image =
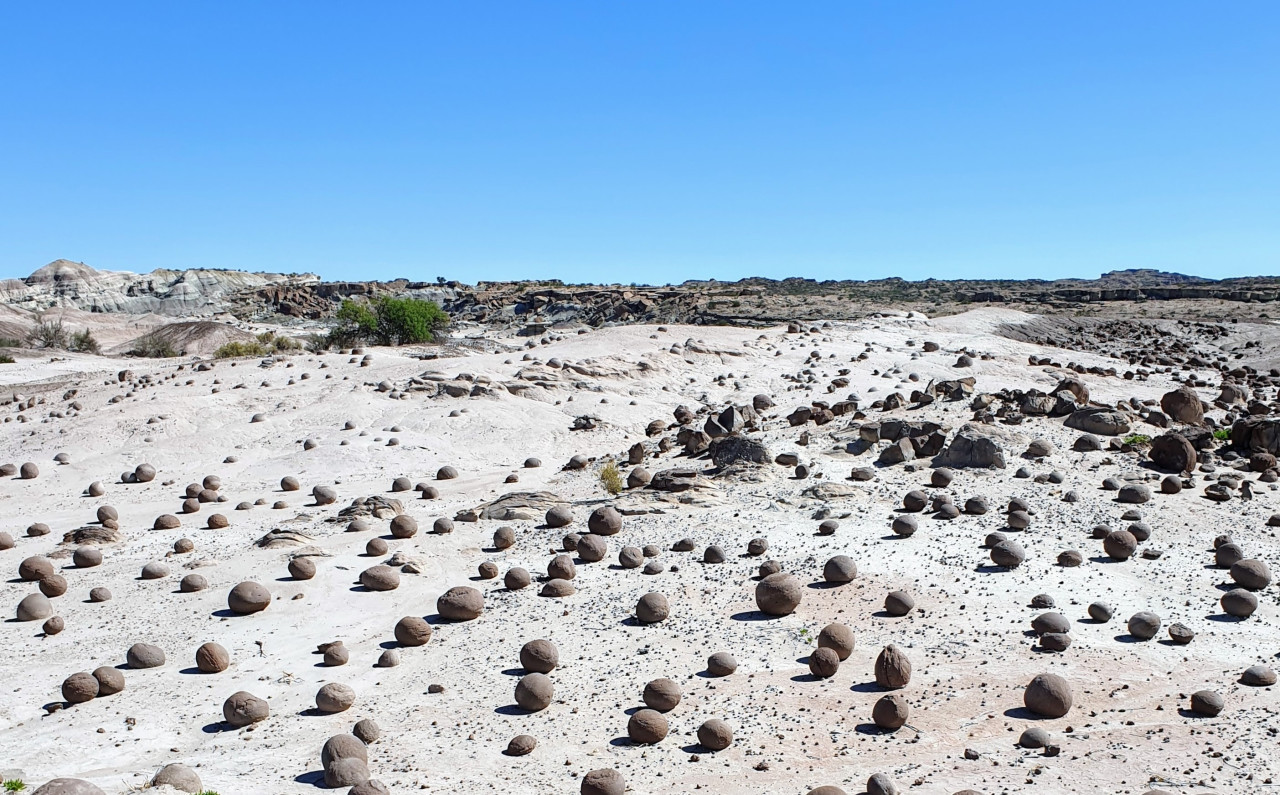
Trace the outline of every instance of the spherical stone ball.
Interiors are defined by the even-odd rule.
[[[135,481],[141,483],[151,482],[156,477],[157,471],[155,467],[147,463],[144,463],[137,466],[133,473]]]
[[[184,593],[192,593],[202,591],[208,588],[208,584],[207,580],[203,575],[197,574],[188,574],[180,581],[179,590]]]
[[[387,649],[382,652],[376,665],[378,667],[385,668],[396,667],[400,662],[400,656],[398,651],[394,649]]]
[[[849,557],[845,555],[836,555],[829,559],[824,566],[823,574],[825,582],[836,584],[845,584],[853,581],[857,575],[857,567],[855,562]]]
[[[1030,525],[1031,521],[1030,514],[1026,511],[1019,510],[1011,511],[1007,516],[1006,523],[1009,528],[1016,530],[1024,530]]]
[[[507,549],[511,547],[515,544],[516,538],[514,529],[508,526],[498,528],[494,533],[493,538],[493,547],[499,550]]]
[[[670,609],[668,601],[664,595],[658,592],[651,592],[644,595],[638,600],[635,612],[638,623],[651,624],[663,621],[670,616]]]
[[[18,573],[20,580],[31,582],[37,582],[54,574],[55,570],[53,563],[47,558],[36,556],[25,558],[19,565]]]
[[[1128,560],[1136,550],[1138,541],[1133,534],[1125,530],[1119,530],[1109,533],[1103,540],[1104,550],[1108,556],[1116,560]]]
[[[92,674],[98,682],[98,696],[104,696],[113,695],[123,691],[126,686],[124,675],[119,669],[108,666],[103,666],[94,670]]]
[[[361,572],[360,577],[361,584],[370,591],[387,591],[394,590],[399,587],[400,581],[399,571],[389,565],[379,564],[368,568]]]
[[[839,527],[839,523],[835,520],[831,519],[827,519],[820,523],[818,530],[818,534],[824,536],[830,536],[835,534]]]
[[[604,559],[607,553],[607,543],[603,537],[595,534],[590,534],[581,537],[578,543],[576,551],[581,560],[588,563],[598,562]]]
[[[560,598],[571,596],[577,592],[571,581],[562,579],[551,579],[545,583],[538,593],[542,597]]]
[[[163,650],[153,644],[135,643],[127,650],[126,659],[128,666],[133,669],[146,669],[159,667],[164,665],[166,660]]]
[[[895,644],[890,644],[884,648],[878,656],[875,665],[875,680],[880,687],[888,689],[899,689],[909,684],[912,672],[912,666],[905,652]]]
[[[510,740],[505,753],[509,756],[523,756],[533,752],[537,745],[537,739],[529,735],[518,735]]]
[[[1182,489],[1182,483],[1180,478],[1175,475],[1167,475],[1161,480],[1160,489],[1163,494],[1178,494]]]
[[[1049,651],[1065,651],[1071,644],[1071,638],[1069,634],[1065,633],[1045,633],[1039,636],[1039,642],[1041,649]]]
[[[100,481],[94,481],[87,487],[87,494],[92,497],[100,497],[105,495],[106,490],[104,484]]]
[[[532,712],[540,711],[547,708],[551,703],[554,697],[554,687],[550,678],[541,673],[535,672],[524,675],[517,683],[515,689],[515,701],[522,709]]]
[[[768,560],[760,565],[758,572],[759,579],[763,579],[771,575],[781,573],[781,564],[774,560]]]
[[[713,564],[720,564],[725,562],[727,558],[725,550],[720,545],[712,545],[707,547],[704,551],[703,559],[704,563]]]
[[[96,508],[96,515],[99,522],[104,522],[109,520],[114,521],[119,521],[119,513],[114,507],[107,505],[103,505]]]
[[[783,616],[791,614],[800,605],[803,594],[803,587],[797,578],[789,574],[777,573],[763,578],[757,585],[755,592],[756,603],[760,610],[768,615]]]
[[[911,612],[915,606],[914,598],[908,592],[901,590],[895,590],[886,595],[884,604],[884,608],[886,612],[893,616],[904,616]]]
[[[365,546],[367,556],[374,557],[382,556],[387,554],[389,550],[387,543],[382,538],[374,537],[369,540]]]
[[[690,552],[694,550],[695,546],[695,542],[690,538],[685,537],[679,540],[672,545],[672,551],[679,552]]]
[[[0,550],[6,550],[14,548],[14,540],[11,534],[0,530]]]
[[[63,700],[72,704],[85,703],[97,697],[99,690],[99,682],[92,674],[83,672],[73,674],[65,679],[61,687]]]
[[[1019,747],[1031,749],[1042,748],[1050,744],[1051,739],[1049,733],[1044,729],[1037,727],[1032,727],[1023,731],[1019,738],[1018,743]]]
[[[507,572],[504,578],[504,584],[506,588],[513,591],[523,589],[531,584],[531,575],[527,570],[521,567],[514,567]]]
[[[108,588],[99,586],[90,590],[89,596],[90,602],[99,603],[109,601],[112,599],[112,595]]]
[[[27,462],[22,464],[19,470],[19,477],[22,479],[36,479],[39,475],[39,469],[37,465],[31,462]]]
[[[1015,568],[1025,561],[1025,551],[1021,545],[1010,539],[1005,539],[991,548],[990,557],[997,566],[1008,568]]]
[[[825,785],[813,789],[808,792],[807,795],[847,795],[846,791],[838,787],[830,785]]]
[[[39,537],[51,534],[51,529],[46,523],[36,522],[27,527],[26,533],[28,537]]]
[[[590,515],[588,521],[588,528],[591,533],[605,536],[617,534],[622,529],[622,517],[616,508],[607,505],[596,508]]]
[[[545,516],[545,524],[551,528],[561,528],[570,525],[573,521],[573,515],[571,510],[568,506],[558,505],[548,510]]]
[[[1244,558],[1243,552],[1239,545],[1229,541],[1216,546],[1215,551],[1215,565],[1221,568],[1229,568]]]
[[[438,535],[451,533],[455,530],[453,520],[446,517],[439,517],[433,523],[433,533]]]
[[[402,514],[394,517],[390,523],[390,532],[393,537],[403,539],[411,538],[418,533],[418,523],[413,517],[406,514]]]
[[[300,481],[295,476],[285,476],[280,482],[280,487],[282,491],[298,491],[301,487]]]
[[[893,518],[891,525],[891,529],[894,534],[904,538],[912,536],[918,530],[918,521],[915,516],[907,515],[899,515]]]
[[[390,489],[391,492],[403,492],[410,491],[413,486],[413,482],[407,477],[401,476],[394,479]]]
[[[380,738],[381,732],[380,728],[374,720],[366,718],[359,721],[353,726],[352,734],[364,743],[371,743],[376,741]]]
[[[1268,565],[1263,561],[1258,559],[1241,559],[1230,566],[1230,576],[1238,585],[1249,590],[1254,591],[1265,589],[1271,583],[1271,576]]]
[[[1190,700],[1190,708],[1196,714],[1208,717],[1214,717],[1221,713],[1225,706],[1225,701],[1221,694],[1208,690],[1201,690],[1192,694]]]
[[[944,467],[936,469],[931,472],[931,485],[938,488],[945,488],[950,485],[954,478],[954,472],[950,469]]]
[[[912,490],[903,496],[903,506],[906,511],[911,512],[918,512],[923,510],[928,504],[928,499],[924,492],[917,490]]]
[[[54,611],[49,599],[42,593],[31,593],[22,599],[16,607],[15,614],[16,619],[21,622],[34,621],[42,621],[51,617]]]
[[[1229,615],[1240,618],[1247,618],[1255,612],[1258,606],[1258,599],[1254,594],[1243,588],[1234,588],[1223,595],[1220,601],[1223,611]]]
[[[482,614],[484,607],[484,601],[481,592],[472,587],[464,586],[455,586],[437,598],[437,611],[444,619],[452,621],[463,621],[474,620]]]
[[[824,627],[820,632],[817,639],[817,647],[834,651],[840,661],[847,659],[855,648],[855,634],[848,626],[838,623],[831,623]]]
[[[1041,614],[1032,620],[1032,628],[1038,636],[1045,633],[1066,633],[1070,631],[1071,625],[1069,620],[1059,612],[1047,612]]]
[[[899,795],[900,791],[895,782],[884,773],[877,773],[869,777],[866,786],[867,795]],[[827,793],[821,793],[818,795],[846,795],[843,791],[835,787],[831,787],[831,792]]]
[[[725,721],[718,719],[711,719],[706,721],[698,728],[697,733],[698,740],[701,745],[713,751],[720,751],[730,746],[733,741],[733,731]]]
[[[394,629],[394,636],[400,645],[413,647],[425,645],[430,639],[432,635],[432,629],[430,625],[425,619],[415,616],[405,616],[398,621]]]
[[[253,581],[244,581],[235,586],[228,594],[228,606],[231,611],[239,615],[246,615],[256,613],[265,609],[271,603],[271,595],[265,586]]]
[[[209,516],[206,523],[209,529],[226,529],[230,524],[228,519],[225,515],[218,513],[214,513]]]
[[[900,728],[907,722],[909,715],[909,706],[905,697],[897,693],[891,693],[880,698],[873,707],[872,719],[876,726],[884,730],[895,731]]]
[[[1039,715],[1051,718],[1058,718],[1066,715],[1072,705],[1072,691],[1067,681],[1057,674],[1045,673],[1033,678],[1024,690],[1024,704],[1026,708]]]
[[[164,514],[159,516],[153,521],[153,530],[166,530],[175,529],[181,526],[181,523],[177,516],[170,514]]]
[[[191,553],[194,549],[194,543],[191,539],[183,538],[174,542],[173,548],[175,553],[182,554]]]
[[[936,518],[946,520],[954,520],[960,516],[960,509],[954,504],[949,502],[942,505],[937,509]]]
[[[966,514],[975,515],[985,515],[989,510],[989,505],[986,499],[981,497],[973,497],[966,500],[964,509]]]
[[[356,697],[355,691],[347,685],[339,683],[327,683],[317,691],[315,698],[316,708],[322,712],[329,713],[335,713],[347,710],[354,704]]]
[[[324,768],[324,776],[325,786],[332,788],[349,787],[358,786],[368,781],[370,776],[366,762],[358,758],[350,757],[336,760],[330,765]]]
[[[304,556],[291,559],[288,564],[288,570],[291,577],[296,580],[310,580],[315,576],[317,569],[314,561],[311,556]]]
[[[580,795],[624,795],[626,787],[624,777],[615,769],[598,769],[590,771],[583,776],[580,786]]]
[[[1088,606],[1087,611],[1093,620],[1103,623],[1110,621],[1113,616],[1113,611],[1110,605],[1101,601],[1095,601]]]
[[[354,734],[339,734],[331,736],[322,747],[320,759],[322,767],[327,768],[340,759],[356,759],[367,762],[368,758],[368,750],[365,741]]]
[[[436,487],[425,484],[418,484],[418,488],[414,489],[420,493],[420,498],[426,500],[433,500],[439,498],[439,492]]]
[[[53,574],[39,581],[38,586],[40,590],[46,597],[53,598],[59,597],[66,593],[68,585],[65,577],[59,574]]]
[[[140,575],[140,579],[145,580],[152,580],[166,578],[169,574],[169,569],[167,565],[161,562],[151,562],[143,566]]]
[[[564,536],[562,540],[562,547],[563,551],[568,552],[576,551],[579,542],[581,537],[580,534],[574,533],[569,533]]]
[[[644,557],[642,549],[634,546],[626,546],[619,552],[618,561],[620,566],[625,569],[632,569],[640,567],[644,562]]]
[[[765,553],[769,548],[768,541],[763,538],[755,538],[748,542],[747,549],[747,554],[753,557],[759,556]]]
[[[713,654],[708,658],[707,671],[712,677],[721,677],[728,676],[735,672],[737,667],[737,661],[729,652],[718,652]]]
[[[341,641],[330,644],[324,649],[322,659],[324,665],[331,667],[345,665],[349,660],[350,655],[349,651]]]
[[[627,734],[633,744],[653,744],[661,741],[667,736],[669,729],[668,721],[662,713],[653,709],[640,709],[631,715],[627,725]]]
[[[313,487],[312,494],[316,506],[329,505],[335,503],[339,497],[337,491],[333,486],[318,485]]]
[[[438,469],[436,476],[436,480],[447,480],[456,479],[459,475],[458,470],[452,466],[443,466]]]
[[[818,647],[808,656],[808,666],[812,675],[819,678],[830,678],[838,672],[841,660],[839,654],[833,649],[825,647]]]
[[[985,536],[983,546],[988,548],[992,548],[1001,543],[1009,539],[1005,533],[998,531],[993,531]]]
[[[662,712],[668,712],[675,708],[681,701],[682,695],[679,685],[671,679],[665,678],[658,678],[647,683],[642,694],[642,699],[649,708]]]
[[[1195,637],[1195,633],[1191,628],[1180,622],[1176,622],[1168,627],[1168,633],[1172,642],[1178,645],[1185,645],[1190,643]]]
[[[181,763],[170,763],[157,772],[151,781],[151,786],[156,787],[167,785],[183,792],[196,794],[204,791],[201,780],[194,770]]]
[[[481,579],[488,580],[495,579],[499,573],[499,569],[496,563],[489,561],[485,561],[478,565],[478,575]]]
[[[542,463],[540,459],[535,457],[528,457],[524,462],[523,466],[526,468],[537,468],[542,466]]]
[[[537,639],[526,643],[522,647],[519,654],[521,665],[526,671],[538,673],[548,673],[556,668],[559,660],[558,649],[551,641],[544,639]]]
[[[1130,635],[1141,640],[1151,640],[1158,632],[1161,625],[1161,619],[1151,611],[1142,611],[1133,615],[1128,621],[1128,628]]]
[[[63,618],[59,616],[53,616],[45,621],[42,626],[42,630],[46,636],[54,636],[65,630],[65,622]]]
[[[219,673],[226,670],[231,663],[228,651],[222,645],[212,642],[206,642],[197,649],[195,655],[196,667],[201,671],[207,673]]]

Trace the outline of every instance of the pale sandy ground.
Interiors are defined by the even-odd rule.
[[[578,776],[595,767],[619,768],[633,793],[802,793],[826,783],[859,793],[871,772],[888,772],[907,793],[1142,792],[1154,785],[1180,792],[1269,792],[1280,769],[1276,689],[1240,686],[1239,672],[1280,652],[1275,585],[1248,622],[1222,621],[1210,541],[1224,531],[1276,570],[1276,541],[1265,522],[1280,500],[1262,483],[1253,502],[1211,503],[1191,489],[1140,506],[1162,558],[1107,562],[1089,528],[1102,520],[1119,527],[1123,507],[1098,486],[1106,475],[1140,469],[1130,454],[1070,452],[1076,433],[1045,417],[1008,429],[1027,440],[1043,435],[1058,447],[1048,464],[1027,463],[1011,448],[1005,471],[961,470],[950,489],[958,500],[985,494],[994,511],[945,523],[925,516],[911,539],[885,538],[903,493],[928,486],[928,467],[882,469],[871,484],[846,481],[851,467],[873,465],[875,450],[855,456],[830,437],[848,418],[816,429],[807,448],[782,417],[798,404],[855,393],[865,402],[939,378],[975,375],[979,391],[1052,386],[1063,371],[1026,365],[1028,353],[1126,369],[1116,361],[1011,342],[988,332],[1017,313],[984,310],[934,321],[896,317],[843,324],[803,337],[775,329],[622,327],[575,335],[531,351],[539,360],[590,361],[609,374],[590,378],[561,371],[561,386],[493,397],[392,400],[374,386],[432,370],[513,380],[523,350],[425,362],[377,348],[367,369],[341,354],[299,355],[265,369],[246,359],[199,373],[172,364],[79,356],[0,367],[2,381],[49,401],[0,426],[0,461],[38,463],[39,479],[0,481],[0,514],[18,546],[0,553],[0,602],[8,613],[33,586],[13,579],[23,557],[51,554],[71,587],[53,603],[67,630],[46,639],[37,623],[0,623],[0,770],[35,785],[56,775],[84,777],[114,794],[145,783],[162,764],[184,761],[221,794],[316,792],[322,742],[368,716],[384,734],[370,749],[370,772],[397,793],[578,793]],[[512,491],[547,489],[573,501],[581,531],[591,508],[607,499],[595,471],[562,472],[569,456],[620,454],[678,405],[746,403],[759,392],[777,401],[765,437],[772,453],[795,452],[825,479],[795,480],[787,468],[769,465],[755,478],[720,479],[706,507],[677,505],[630,493],[628,503],[651,502],[665,513],[627,517],[604,562],[579,565],[576,596],[552,600],[474,578],[482,560],[542,573],[564,533],[533,522],[460,522],[452,535],[428,534],[432,521]],[[460,470],[433,502],[398,493],[424,532],[389,546],[423,558],[425,573],[403,575],[399,590],[377,593],[354,589],[370,536],[324,521],[357,497],[386,493],[396,475],[427,481],[445,463]],[[859,579],[843,588],[807,588],[801,608],[786,618],[753,621],[756,559],[741,556],[752,537],[765,536],[783,568],[817,584],[826,558],[847,553],[858,562]],[[459,583],[483,590],[487,611],[476,622],[438,624],[428,646],[405,649],[397,668],[373,667],[401,615],[434,616],[436,596]],[[142,640],[164,648],[165,667],[126,673],[125,692],[46,714],[67,674],[124,663],[126,648]],[[887,735],[870,726],[875,655],[890,641],[905,647],[914,666],[909,726]],[[527,715],[512,708],[522,643],[550,637],[560,649],[555,704]],[[647,680],[675,678],[685,691],[665,742],[645,748],[626,741],[626,721]],[[981,539],[1003,526],[1001,506],[1012,496],[1026,497],[1038,513],[1022,538],[1029,560],[1016,571],[992,571]],[[89,523],[101,503],[117,507],[126,542],[107,548],[101,568],[74,569],[61,533]],[[1063,674],[1074,686],[1075,706],[1062,720],[1031,720],[1021,709],[1025,682],[1044,670]],[[252,543],[274,527],[305,532],[330,553],[311,582],[288,579],[288,550],[261,550]],[[812,680],[804,663],[818,630],[833,620],[853,627],[859,647],[831,680]],[[1032,650],[1030,597],[1048,592],[1073,623],[1071,649],[1059,655]],[[178,512],[185,485],[218,474],[230,502],[185,517],[179,530],[151,531],[156,515]],[[1190,646],[1127,641],[1124,620],[1143,609],[1199,632]],[[242,688],[270,701],[272,716],[250,732],[221,725],[222,700]],[[1095,401],[1159,397],[1171,383],[1085,376]],[[842,527],[831,537],[816,536],[818,501],[801,492],[823,480],[853,485],[857,493],[828,503]],[[266,583],[275,599],[265,613],[227,617],[227,590],[245,578]],[[658,544],[671,571],[652,577],[611,565],[623,544]],[[315,691],[330,680],[353,686],[358,702],[343,715],[313,715]],[[671,599],[672,618],[648,628],[627,621],[639,596],[652,589]],[[226,646],[234,664],[221,675],[194,674],[194,649],[207,640]],[[696,728],[713,716],[732,725],[736,742],[718,754],[696,747]],[[1228,705],[1217,719],[1183,716],[1191,691],[1221,691]],[[1063,751],[1053,759],[1014,745],[1030,724],[1048,728]],[[168,379],[113,405],[122,367]],[[887,590],[912,590],[919,608],[905,619],[877,616]],[[940,404],[909,414],[959,427],[970,415],[966,404]],[[339,638],[352,650],[346,667],[320,668],[315,645]],[[736,654],[740,668],[727,679],[705,677],[706,656],[721,649]],[[814,392],[787,381],[814,348],[823,353]],[[1011,477],[1022,464],[1068,474],[1062,486]],[[510,738],[523,732],[539,738],[537,751],[519,759],[501,754]],[[212,586],[197,594],[178,594],[177,581],[196,565]],[[150,484],[124,485],[118,476],[145,461],[160,469]],[[1117,617],[1109,624],[1089,623],[1084,608],[1096,598],[1111,602]],[[502,553],[489,549],[493,531],[503,523],[517,528],[518,544]],[[316,508],[306,494],[316,484],[337,484],[338,504]],[[84,409],[74,416],[45,420],[70,387]],[[995,355],[966,371],[951,367],[963,346]],[[161,581],[136,580],[143,563],[167,560],[173,574]],[[716,542],[731,553],[725,565],[702,564],[701,548]],[[1056,567],[1057,553],[1072,547],[1086,554],[1080,569]],[[824,387],[842,366],[852,369],[850,386],[827,396]],[[601,417],[597,431],[569,431],[579,413]],[[689,463],[673,452],[649,461],[651,471]],[[35,520],[51,525],[52,535],[28,539],[24,529]],[[215,509],[232,519],[226,530],[203,529]],[[85,601],[98,584],[115,594],[106,604]],[[685,535],[698,542],[694,554],[668,551]],[[303,492],[279,492],[285,474],[301,478]],[[100,500],[81,495],[95,479],[109,485]],[[929,355],[905,343],[927,339],[943,346]],[[734,355],[686,350],[689,338]],[[181,537],[195,540],[193,554],[171,554]],[[1074,506],[1059,498],[1072,487],[1082,496]],[[541,457],[542,468],[521,469],[527,456]],[[870,342],[871,358],[849,363]],[[232,510],[261,496],[267,505]]]

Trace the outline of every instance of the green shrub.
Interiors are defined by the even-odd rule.
[[[1213,436],[1216,440],[1223,441],[1228,440],[1230,436],[1230,429],[1222,428],[1213,431]]]
[[[279,336],[269,331],[258,334],[256,338],[258,343],[268,352],[273,350],[277,352],[283,352],[297,350],[303,346],[295,340],[286,336]]]
[[[314,333],[311,333],[305,338],[304,343],[306,350],[312,353],[322,353],[330,347],[330,340],[328,336]]]
[[[1124,444],[1132,446],[1140,446],[1149,444],[1151,441],[1151,436],[1140,434],[1133,434],[1123,439]]]
[[[68,345],[68,334],[61,320],[53,321],[46,321],[42,320],[28,333],[28,341],[35,347],[65,349]]]
[[[26,785],[21,779],[11,779],[3,782],[3,785],[5,792],[19,792],[26,789]]]
[[[437,341],[449,324],[449,316],[435,302],[420,299],[383,296],[369,302],[344,300],[335,316],[337,324],[330,333],[329,344],[342,347],[362,342],[380,345],[403,345]]]
[[[11,355],[7,354],[0,354],[0,364],[8,364],[15,363],[15,359]]]
[[[270,350],[257,341],[233,341],[224,344],[215,351],[214,356],[219,359],[258,356],[265,356]]]
[[[153,333],[142,336],[135,340],[131,349],[129,355],[145,358],[169,358],[182,355],[174,349],[171,343]]]
[[[16,338],[0,337],[0,347],[7,348],[15,348],[22,347],[23,345],[22,341]]]
[[[624,482],[620,470],[614,462],[610,460],[600,471],[599,478],[606,491],[610,494],[615,496],[623,490]]]
[[[101,354],[100,345],[88,329],[71,334],[68,344],[68,350],[75,352],[80,352],[97,354]]]

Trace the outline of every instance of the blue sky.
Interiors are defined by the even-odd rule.
[[[60,256],[104,269],[199,267],[316,272],[329,279],[554,278],[575,281],[658,283],[751,276],[834,278],[1055,278],[1146,266],[1213,277],[1280,273],[1280,4],[1273,2],[710,2],[311,2],[9,3],[0,6],[0,276],[21,276]]]

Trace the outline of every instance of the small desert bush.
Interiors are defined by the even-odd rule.
[[[1123,443],[1130,446],[1141,446],[1150,444],[1151,440],[1151,436],[1140,434],[1133,434],[1123,439]]]
[[[1216,440],[1223,441],[1228,440],[1230,436],[1230,429],[1222,428],[1213,431],[1213,436]]]
[[[255,341],[232,341],[221,346],[215,351],[214,355],[217,359],[261,356],[268,354],[268,349],[259,342]]]
[[[0,337],[0,348],[15,348],[22,347],[23,345],[22,341],[16,338]]]
[[[0,364],[8,364],[15,363],[15,359],[10,355],[6,353],[7,354],[0,354]]]
[[[26,783],[19,779],[11,779],[3,782],[4,791],[8,793],[16,792],[20,792],[26,789]]]
[[[154,334],[147,334],[135,340],[132,348],[128,353],[134,356],[145,358],[169,358],[179,356],[179,352],[175,350],[170,342]]]
[[[41,320],[28,334],[28,342],[37,347],[63,349],[68,348],[69,336],[61,320],[51,321]]]
[[[299,350],[302,346],[299,342],[290,337],[277,335],[273,332],[265,332],[257,335],[257,342],[269,350],[273,350],[276,352],[283,352]]]
[[[101,353],[100,345],[88,329],[76,332],[70,335],[67,347],[69,351],[98,354]]]
[[[624,482],[620,470],[614,462],[610,461],[600,471],[599,478],[603,486],[608,493],[615,496],[623,490]]]
[[[329,344],[339,347],[347,347],[363,342],[380,345],[402,345],[438,341],[449,325],[449,317],[436,302],[420,299],[383,296],[371,301],[344,300],[336,314],[337,325],[330,331]]]

